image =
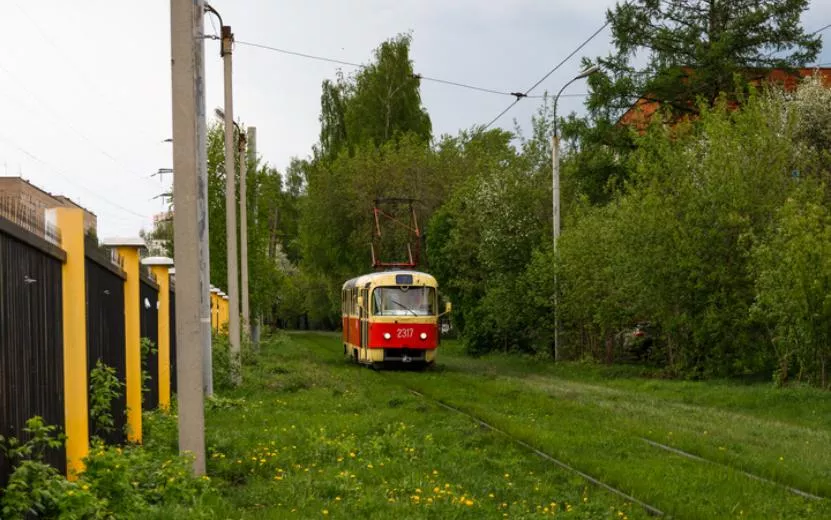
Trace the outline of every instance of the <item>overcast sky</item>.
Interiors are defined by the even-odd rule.
[[[99,236],[135,236],[142,227],[149,229],[152,215],[164,209],[161,200],[152,198],[164,191],[170,180],[149,179],[150,173],[172,165],[170,144],[161,143],[171,135],[170,53],[169,0],[0,0],[0,168],[0,175],[20,175],[48,191],[68,196],[98,214]],[[504,91],[525,91],[603,24],[605,11],[614,0],[514,0],[489,2],[480,0],[213,0],[213,5],[233,29],[236,39],[353,62],[367,62],[378,43],[401,32],[413,31],[412,57],[418,74]],[[282,170],[292,156],[306,156],[318,135],[320,81],[334,76],[339,66],[238,44],[234,56],[235,116],[247,125],[258,127],[258,151],[264,160]],[[437,135],[488,122],[512,102],[512,98],[423,81],[422,96]],[[578,71],[580,56],[606,55],[610,49],[608,28],[534,92],[556,91]],[[218,41],[206,41],[207,112],[222,104],[222,72]],[[526,128],[540,101],[527,98],[496,123],[513,130],[513,119]],[[804,21],[810,31],[831,23],[831,3],[815,1]],[[581,110],[582,97],[561,98],[561,113]],[[578,81],[566,93],[583,94],[586,88]],[[821,55],[819,63],[831,62],[831,46]],[[205,32],[215,32],[208,18]]]

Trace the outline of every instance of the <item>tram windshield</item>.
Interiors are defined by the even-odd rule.
[[[435,299],[435,288],[414,286],[397,286],[393,287],[379,287],[373,290],[373,314],[377,316],[431,316],[436,314]]]

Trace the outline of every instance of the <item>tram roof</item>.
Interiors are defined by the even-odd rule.
[[[342,287],[343,290],[355,287],[363,287],[368,284],[377,285],[398,285],[396,282],[396,276],[401,275],[411,275],[413,278],[413,286],[421,285],[436,286],[438,281],[431,275],[423,272],[411,270],[390,270],[371,273],[356,277],[346,281]]]

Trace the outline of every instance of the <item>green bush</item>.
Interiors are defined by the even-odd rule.
[[[192,458],[184,456],[172,456],[165,458],[160,453],[151,451],[140,446],[114,447],[96,443],[91,448],[90,454],[85,460],[86,468],[79,481],[89,486],[100,499],[104,500],[115,517],[123,517],[141,511],[150,511],[154,506],[165,505],[195,505],[199,497],[208,490],[208,478],[199,478],[192,476]]]
[[[30,439],[24,443],[15,438],[0,438],[0,450],[12,464],[13,470],[6,488],[0,490],[0,518],[7,520],[21,520],[32,517],[48,519],[84,520],[140,517],[165,507],[184,508],[197,508],[210,491],[210,478],[192,476],[192,457],[178,455],[173,447],[160,439],[176,440],[175,418],[155,412],[146,416],[150,428],[160,440],[145,446],[133,445],[125,447],[107,446],[100,440],[94,441],[88,455],[84,460],[85,468],[76,481],[70,481],[44,461],[45,451],[62,447],[63,441],[55,426],[47,426],[39,416],[29,420],[24,430]]]
[[[13,469],[5,489],[0,489],[0,517],[6,520],[21,520],[28,517],[68,519],[72,520],[109,518],[105,508],[105,502],[92,493],[88,484],[81,482],[70,482],[53,467],[45,462],[45,454],[48,449],[56,449],[62,447],[63,441],[55,426],[46,425],[40,416],[28,419],[24,431],[30,438],[25,443],[16,438],[5,438],[0,435],[0,449],[10,462]]]
[[[227,335],[219,334],[221,335],[214,335],[212,341],[212,364],[213,384],[215,389],[229,389],[235,386],[234,381],[235,369],[232,365],[231,360],[230,343]]]
[[[90,425],[93,435],[107,435],[115,430],[115,422],[112,412],[112,403],[121,396],[125,385],[118,380],[115,369],[105,364],[100,358],[94,369],[90,371],[90,400],[89,404],[91,421]]]

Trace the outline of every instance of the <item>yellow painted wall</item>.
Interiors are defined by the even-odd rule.
[[[158,377],[159,405],[162,410],[169,411],[170,401],[170,288],[168,266],[152,266],[151,269],[157,280],[159,288],[158,331]]]
[[[125,337],[126,359],[126,386],[128,441],[140,443],[142,439],[141,359],[140,346],[140,312],[139,303],[140,293],[139,260],[138,248],[132,246],[122,246],[117,248],[119,253],[124,258],[124,269],[126,276],[124,291],[125,299]]]
[[[210,293],[211,305],[211,319],[212,327],[214,331],[218,331],[219,327],[219,299],[216,293],[212,292]]]
[[[62,269],[62,280],[64,375],[65,427],[66,440],[67,476],[74,480],[77,474],[84,470],[83,459],[88,453],[89,448],[87,343],[86,330],[86,300],[84,234],[84,213],[82,209],[68,208],[58,208],[55,210],[62,237],[61,247],[66,253],[66,261]]]
[[[222,297],[220,301],[221,301],[220,308],[220,329],[226,328],[228,326],[229,318],[229,302],[226,297]]]

